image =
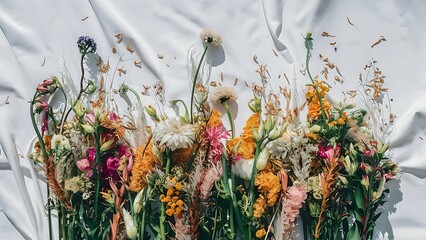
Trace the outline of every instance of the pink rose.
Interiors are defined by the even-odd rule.
[[[90,163],[88,159],[82,159],[78,161],[77,160],[76,164],[78,168],[82,171],[86,172],[90,170],[91,170],[91,168]]]
[[[107,160],[107,168],[110,170],[114,171],[118,168],[119,164],[119,159],[115,157],[109,157]]]

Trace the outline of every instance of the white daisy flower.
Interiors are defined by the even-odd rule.
[[[192,146],[195,140],[196,128],[192,125],[188,124],[184,125],[179,120],[175,119],[168,119],[157,124],[156,128],[154,130],[152,140],[156,143],[161,147],[162,146],[168,147],[173,151],[177,149],[186,148]]]
[[[236,100],[237,98],[237,94],[234,88],[232,87],[227,87],[219,86],[221,87],[216,87],[210,94],[210,100],[215,103],[223,103],[229,100]]]

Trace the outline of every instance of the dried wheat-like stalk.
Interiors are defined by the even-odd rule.
[[[321,186],[323,197],[321,206],[321,210],[319,216],[317,225],[315,229],[315,238],[318,239],[319,237],[319,231],[321,224],[323,214],[327,207],[328,199],[332,192],[336,177],[335,178],[338,165],[338,161],[334,160],[335,161],[330,161],[330,165],[326,169],[327,171],[325,176],[321,182]]]
[[[45,172],[49,185],[53,192],[57,197],[60,201],[60,202],[64,204],[66,208],[71,209],[72,209],[72,205],[69,201],[67,194],[63,191],[55,176],[55,166],[53,162],[54,155],[51,155],[47,160],[45,163]]]

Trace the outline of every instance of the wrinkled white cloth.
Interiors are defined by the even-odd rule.
[[[393,100],[392,110],[397,116],[391,140],[394,160],[399,163],[402,173],[401,180],[390,183],[391,192],[389,200],[385,205],[385,212],[378,222],[376,238],[381,239],[422,239],[426,232],[425,209],[422,203],[426,196],[426,141],[426,114],[425,81],[426,69],[422,66],[426,61],[425,1],[322,1],[262,0],[168,1],[164,0],[152,1],[23,1],[3,0],[0,4],[0,67],[0,102],[9,97],[9,104],[0,108],[0,143],[2,150],[0,156],[0,239],[47,239],[48,229],[44,206],[46,199],[46,187],[43,180],[32,167],[32,163],[25,156],[31,141],[35,135],[29,117],[29,102],[37,84],[52,75],[59,75],[58,63],[63,56],[76,84],[79,79],[79,54],[75,43],[80,35],[91,35],[98,44],[98,53],[105,61],[109,59],[112,69],[124,67],[126,74],[121,77],[115,74],[114,87],[124,82],[140,90],[143,84],[151,85],[159,81],[165,84],[166,100],[179,98],[189,102],[189,82],[186,67],[187,52],[190,47],[199,44],[198,34],[204,28],[212,28],[222,35],[223,45],[208,54],[212,62],[211,80],[219,81],[223,72],[225,86],[231,86],[238,77],[236,88],[240,95],[238,103],[231,106],[239,130],[249,113],[245,100],[251,96],[251,92],[244,83],[259,82],[259,77],[255,71],[258,67],[252,59],[255,54],[260,64],[267,65],[273,86],[285,85],[284,73],[299,90],[299,94],[303,102],[303,88],[307,81],[300,71],[304,67],[305,53],[303,36],[308,32],[313,32],[314,50],[311,65],[313,73],[319,74],[323,66],[317,58],[319,52],[338,65],[345,79],[345,85],[332,84],[335,101],[340,101],[338,97],[343,89],[357,89],[358,77],[366,63],[373,58],[386,77],[389,94]],[[387,39],[372,49],[371,45],[383,36]],[[118,44],[114,35],[122,32],[123,42]],[[325,38],[320,36],[323,31],[336,37]],[[133,60],[143,62],[140,69],[134,66]],[[134,49],[134,54],[126,51],[126,44]],[[118,53],[112,54],[111,47],[116,47]],[[161,60],[157,54],[161,54],[165,57]],[[111,72],[108,81],[114,79]],[[144,98],[147,103],[153,100]],[[336,42],[334,47],[329,42]]]

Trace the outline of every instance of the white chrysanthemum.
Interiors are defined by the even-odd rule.
[[[221,103],[225,102],[229,100],[236,100],[237,98],[237,94],[234,88],[230,87],[219,86],[221,87],[216,87],[210,94],[210,100],[213,102],[217,103]]]
[[[269,143],[268,143],[267,147],[271,156],[272,157],[278,159],[284,160],[286,157],[291,148],[290,141],[287,137],[289,135],[285,134],[286,135],[276,140]]]
[[[252,179],[251,178],[254,162],[254,160],[253,159],[245,160],[247,159],[242,159],[240,160],[235,162],[232,166],[232,170],[235,174],[243,179],[248,180]]]
[[[194,126],[189,124],[184,125],[180,123],[177,119],[169,119],[159,123],[154,130],[152,140],[156,143],[161,147],[162,146],[168,147],[173,151],[177,149],[186,148],[192,146],[195,140],[195,135],[196,135]]]
[[[221,45],[222,41],[220,34],[210,29],[205,29],[200,33],[200,37],[201,39],[204,43],[211,44],[217,47]]]

